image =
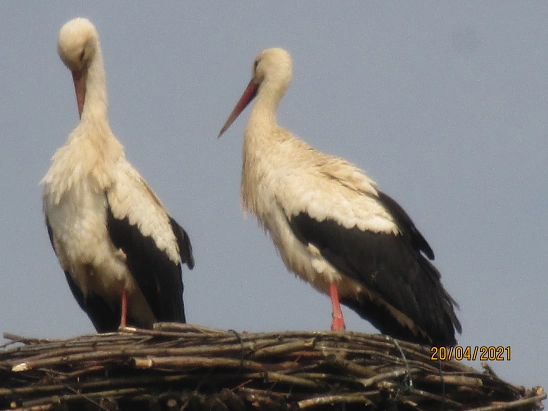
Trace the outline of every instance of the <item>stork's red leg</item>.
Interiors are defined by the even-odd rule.
[[[121,313],[120,328],[126,327],[127,321],[127,291],[125,287],[124,286],[122,293],[121,309]]]
[[[345,325],[343,316],[340,305],[339,298],[339,294],[337,289],[334,284],[330,284],[330,294],[332,305],[332,311],[333,319],[331,329],[334,331],[345,331]]]

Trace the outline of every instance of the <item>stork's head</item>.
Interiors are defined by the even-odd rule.
[[[58,52],[61,59],[68,68],[72,71],[85,69],[93,58],[97,50],[99,39],[98,33],[95,27],[88,19],[82,18],[76,18],[64,24],[60,30],[58,40]]]
[[[281,48],[271,48],[262,51],[255,59],[252,68],[252,77],[247,87],[219,134],[219,137],[226,131],[239,115],[255,97],[259,93],[264,89],[265,97],[273,100],[275,104],[272,106],[277,106],[277,104],[283,96],[291,80],[292,74],[292,59],[290,54],[285,50]]]
[[[278,88],[283,88],[284,93],[292,77],[292,59],[290,54],[285,50],[281,48],[271,48],[263,51],[255,58],[252,68],[252,82],[260,86],[263,84],[271,83]]]
[[[60,57],[63,62],[71,71],[73,76],[78,104],[79,114],[82,114],[85,97],[85,87],[87,74],[87,70],[97,54],[100,47],[99,42],[99,36],[95,27],[88,19],[82,18],[76,18],[64,24],[59,33],[58,42],[58,52]]]

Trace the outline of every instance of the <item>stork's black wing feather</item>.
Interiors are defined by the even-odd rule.
[[[189,236],[183,228],[171,217],[169,217],[171,226],[174,233],[176,237],[182,264],[187,264],[189,269],[193,269],[195,263],[192,251],[192,247]]]
[[[402,234],[408,238],[408,240],[414,249],[421,251],[431,260],[434,260],[434,253],[430,246],[426,240],[416,227],[414,223],[405,211],[396,201],[386,194],[384,192],[378,191],[378,199],[380,202],[395,219],[397,224],[402,232]]]
[[[83,294],[81,290],[77,285],[71,275],[68,271],[64,271],[64,273],[70,289],[81,309],[85,311],[98,332],[112,332],[117,330],[120,322],[120,314],[119,309],[112,309],[103,298],[95,294],[91,294],[86,297]],[[46,225],[48,234],[52,247],[56,253],[53,237],[53,232],[51,227],[47,218],[46,219]]]
[[[107,210],[107,230],[114,245],[125,253],[129,270],[147,301],[157,321],[178,322],[184,323],[186,320],[184,311],[182,274],[181,265],[172,261],[166,253],[159,249],[152,237],[143,235],[138,226],[130,224],[128,218],[120,219],[115,218],[108,203]],[[193,260],[191,252],[186,262]],[[132,324],[132,319],[128,317],[128,324]],[[182,235],[175,230],[176,237]],[[187,248],[185,252],[192,249]]]
[[[460,333],[460,324],[454,312],[454,301],[445,290],[439,280],[440,274],[421,252],[432,254],[430,248],[409,217],[394,200],[384,195],[382,199],[387,205],[388,211],[397,213],[396,219],[403,234],[379,233],[360,229],[356,226],[348,228],[333,219],[317,220],[304,212],[288,218],[289,225],[298,239],[305,244],[311,244],[318,248],[323,257],[342,273],[360,283],[369,291],[357,296],[341,296],[341,302],[352,308],[378,328],[381,332],[400,338],[421,343],[446,344],[455,344],[454,332],[456,328]],[[408,326],[409,320],[427,335],[420,336]],[[394,307],[399,313],[395,314]]]
[[[80,289],[76,284],[71,275],[68,271],[64,271],[70,289],[74,297],[78,303],[81,309],[85,311],[92,322],[98,333],[113,332],[119,328],[121,314],[119,308],[111,308],[102,297],[95,294],[91,294],[85,297]]]

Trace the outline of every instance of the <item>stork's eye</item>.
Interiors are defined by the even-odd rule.
[[[80,55],[79,58],[80,61],[84,61],[83,60],[85,56],[85,50],[83,50]]]
[[[254,73],[257,69],[257,67],[259,63],[259,60],[255,60],[254,65],[254,69],[253,67]]]

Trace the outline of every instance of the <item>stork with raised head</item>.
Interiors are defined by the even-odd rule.
[[[127,325],[149,328],[157,321],[185,322],[183,298],[182,263],[192,269],[194,264],[190,240],[186,232],[167,212],[156,195],[136,170],[126,159],[123,148],[110,129],[107,117],[107,96],[102,54],[97,29],[88,19],[76,18],[66,23],[60,30],[58,41],[59,56],[72,73],[76,93],[80,122],[68,137],[68,142],[53,155],[51,167],[43,178],[43,207],[49,237],[72,292],[80,306],[88,315],[98,332],[110,332]]]
[[[394,337],[424,344],[455,345],[455,330],[461,333],[461,326],[454,310],[456,303],[441,284],[439,271],[429,262],[434,258],[433,251],[405,211],[390,197],[377,189],[376,184],[359,169],[345,160],[319,152],[277,124],[275,112],[292,78],[292,59],[288,52],[278,47],[262,51],[254,61],[251,81],[221,130],[219,138],[251,101],[255,100],[244,134],[241,194],[244,209],[253,213],[271,236],[287,268],[321,292],[331,296],[333,315],[332,330],[345,329],[340,303],[350,307],[384,333]]]

